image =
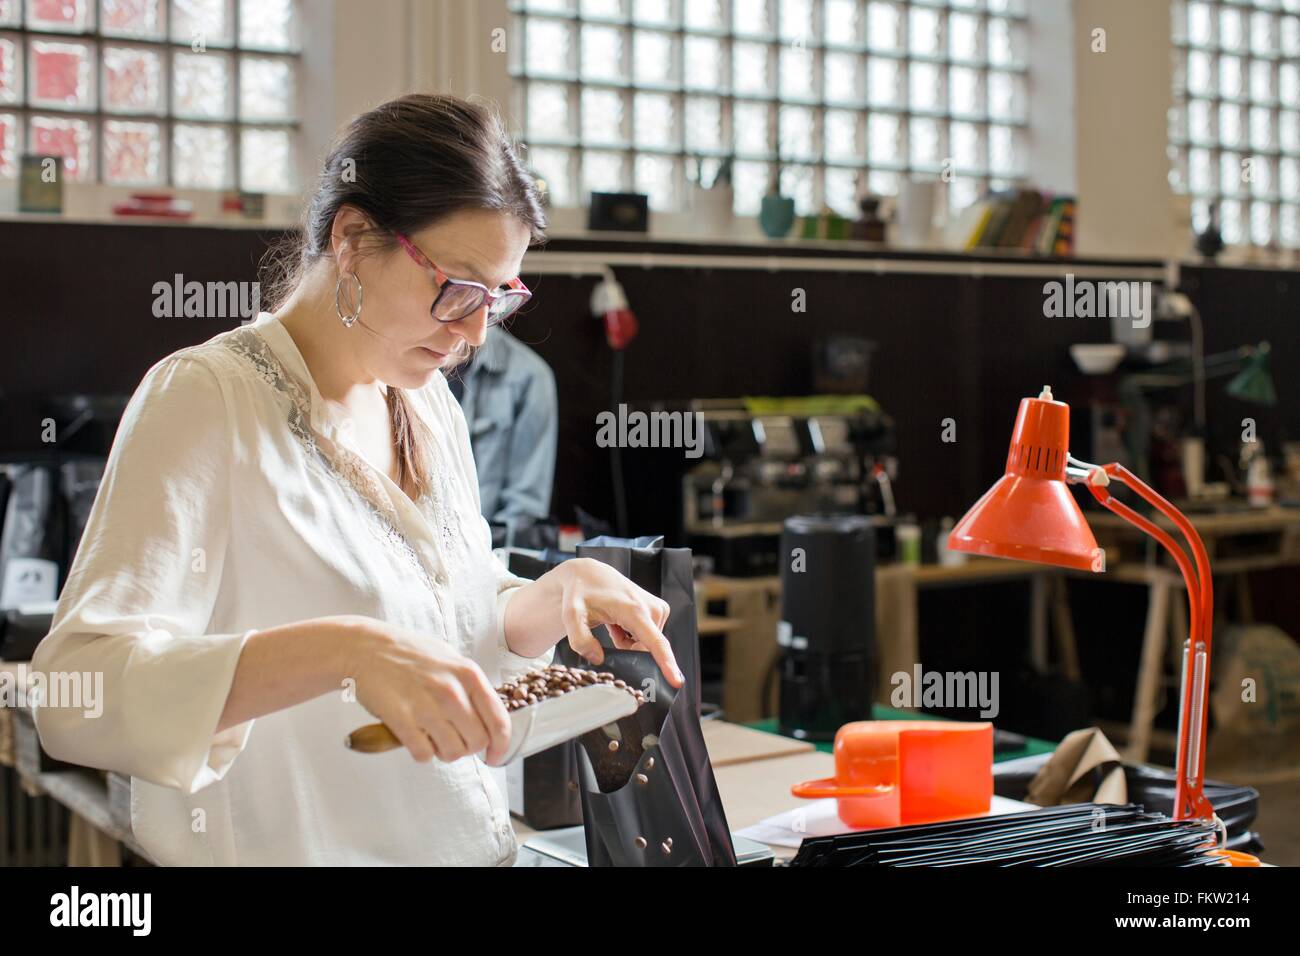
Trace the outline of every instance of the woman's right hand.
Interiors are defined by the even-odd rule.
[[[347,672],[355,681],[358,701],[371,713],[382,720],[418,762],[426,762],[435,756],[447,763],[486,750],[485,761],[494,766],[507,752],[511,730],[508,714],[480,666],[442,641],[369,618],[358,618],[349,623],[355,632],[349,642]]]

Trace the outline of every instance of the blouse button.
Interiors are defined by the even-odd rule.
[[[440,586],[445,586],[448,582],[447,575],[441,571],[436,572],[434,580]]]

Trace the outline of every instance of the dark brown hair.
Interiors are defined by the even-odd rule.
[[[353,118],[332,146],[306,206],[301,227],[271,252],[267,299],[274,309],[287,298],[311,264],[332,256],[331,235],[336,214],[345,205],[360,210],[374,227],[365,233],[363,247],[373,251],[395,248],[394,233],[414,234],[455,213],[471,209],[499,210],[511,214],[529,228],[533,242],[543,240],[546,221],[535,182],[519,158],[498,114],[486,105],[448,95],[410,93]],[[389,386],[386,394],[398,453],[399,485],[414,498],[419,498],[429,483],[428,438],[402,390]]]

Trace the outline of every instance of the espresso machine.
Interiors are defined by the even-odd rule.
[[[782,525],[790,515],[820,513],[871,515],[889,520],[895,513],[893,486],[897,468],[892,420],[868,396],[819,396],[793,399],[697,400],[689,408],[698,415],[703,429],[702,460],[683,476],[682,520],[686,543],[694,553],[712,557],[716,573],[729,576],[754,576],[776,574]]]

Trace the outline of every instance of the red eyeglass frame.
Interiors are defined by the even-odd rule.
[[[487,326],[496,326],[511,316],[531,298],[532,293],[517,276],[506,283],[508,291],[496,293],[480,282],[449,277],[403,234],[394,233],[398,243],[416,264],[432,273],[438,292],[430,308],[431,315],[434,320],[444,324],[463,320],[487,304],[488,308]],[[436,307],[450,286],[466,287],[480,291],[483,297],[476,307],[455,318],[444,319],[437,316]],[[493,316],[492,306],[500,300],[518,298],[520,303],[503,315]]]

